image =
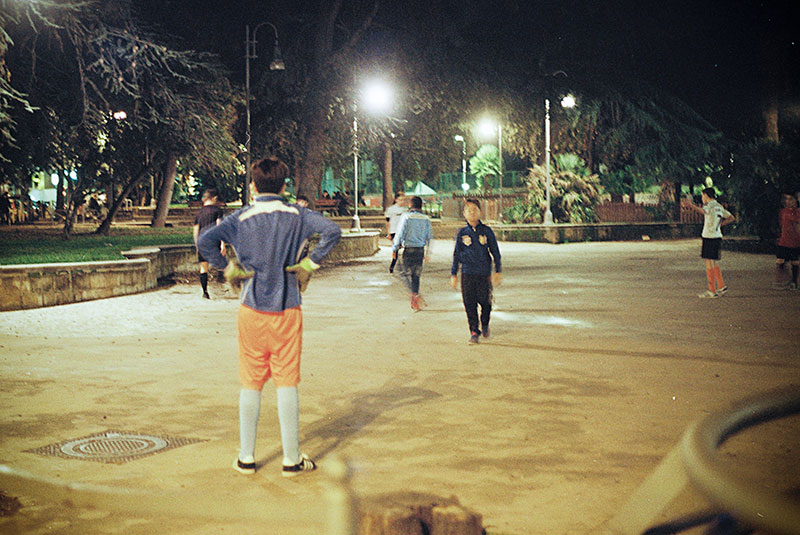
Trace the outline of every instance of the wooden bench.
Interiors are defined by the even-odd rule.
[[[323,212],[326,211],[338,211],[339,200],[335,199],[328,199],[323,198],[319,199],[315,199],[314,204],[315,210]]]

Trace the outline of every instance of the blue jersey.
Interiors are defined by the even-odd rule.
[[[254,276],[244,282],[241,297],[242,304],[258,311],[279,312],[301,305],[301,298],[295,273],[285,272],[285,267],[296,263],[306,241],[316,233],[321,234],[321,239],[309,256],[312,262],[319,264],[341,238],[341,231],[338,226],[318,213],[296,205],[284,203],[279,195],[259,195],[252,204],[233,213],[201,234],[198,241],[199,252],[216,268],[224,268],[228,261],[220,254],[220,242],[224,241],[234,246],[239,260],[245,269],[255,271]]]
[[[457,232],[451,271],[451,275],[457,275],[460,264],[463,274],[474,275],[490,275],[492,271],[492,260],[496,272],[501,272],[501,257],[496,238],[491,228],[479,221],[475,228],[468,224]]]

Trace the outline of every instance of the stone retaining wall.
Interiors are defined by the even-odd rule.
[[[702,224],[668,222],[664,223],[639,223],[635,224],[625,223],[573,224],[543,225],[507,225],[493,228],[499,240],[508,241],[561,243],[589,241],[623,241],[655,239],[669,239],[699,237],[702,229]]]
[[[150,263],[147,259],[75,263],[40,264],[0,266],[0,311],[36,308],[136,293],[148,290],[147,282]]]
[[[194,272],[198,269],[195,245],[166,245],[156,247],[142,248],[121,252],[127,260],[70,263],[0,266],[0,311],[37,308],[137,293],[153,289],[158,286],[159,281],[176,273]],[[371,256],[379,250],[378,241],[380,233],[376,231],[367,231],[360,234],[343,233],[342,239],[324,260],[325,265],[360,257]],[[312,238],[311,249],[317,241]]]

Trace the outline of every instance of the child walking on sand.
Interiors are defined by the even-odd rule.
[[[466,313],[470,332],[469,344],[478,344],[481,333],[487,339],[490,334],[489,324],[492,305],[492,288],[502,283],[501,264],[501,257],[496,238],[491,228],[480,221],[480,206],[477,200],[467,199],[462,213],[468,224],[457,232],[451,271],[451,287],[458,289],[458,271],[461,266],[461,284],[462,298]],[[478,305],[480,305],[480,329],[479,324]],[[492,262],[495,266],[492,274]]]

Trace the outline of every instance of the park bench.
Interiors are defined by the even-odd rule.
[[[322,212],[328,211],[329,212],[333,212],[338,211],[339,200],[335,199],[329,199],[322,198],[318,199],[315,199],[314,204],[315,210]]]

